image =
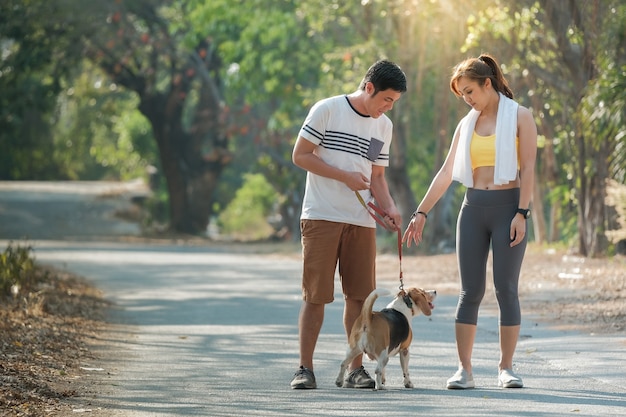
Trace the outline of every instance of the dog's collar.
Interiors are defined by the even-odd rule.
[[[408,308],[412,310],[413,308],[413,303],[410,297],[407,293],[404,293],[403,297],[402,297],[404,302],[407,306]]]

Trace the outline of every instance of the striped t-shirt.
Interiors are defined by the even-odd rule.
[[[371,178],[372,165],[389,166],[389,150],[392,138],[393,125],[390,119],[384,114],[377,118],[360,114],[350,104],[346,95],[342,95],[321,100],[312,107],[298,135],[317,145],[315,153],[328,164],[347,171],[355,171],[363,173],[366,177]],[[302,210],[301,218],[333,221],[375,228],[376,224],[351,190],[344,183],[308,172]],[[366,202],[371,199],[371,193],[367,190],[360,192]]]

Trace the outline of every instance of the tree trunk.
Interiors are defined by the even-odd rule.
[[[232,161],[232,155],[228,149],[228,142],[222,120],[225,119],[221,99],[216,93],[215,85],[210,85],[214,80],[205,78],[202,86],[199,91],[200,95],[193,126],[191,130],[189,145],[186,150],[185,159],[188,171],[188,186],[186,191],[189,202],[189,214],[192,222],[191,226],[194,233],[204,233],[207,229],[212,211],[213,195],[218,185],[223,169]]]
[[[579,251],[581,255],[595,257],[604,253],[608,246],[608,240],[606,236],[606,210],[605,203],[607,195],[606,183],[608,176],[606,160],[608,160],[606,141],[603,141],[598,149],[593,149],[593,163],[594,169],[590,171],[587,166],[587,158],[584,152],[580,154],[578,163],[579,167],[580,186],[578,190],[579,203],[578,207]],[[585,143],[584,139],[580,139],[579,144]],[[585,147],[581,144],[583,152]]]
[[[581,196],[581,202],[578,208],[579,214],[579,251],[582,256],[586,256],[595,257],[603,254],[606,250],[608,243],[605,233],[605,211],[606,187],[604,183],[605,180],[597,175],[594,175],[589,181],[585,194]]]
[[[226,148],[226,141],[220,134],[221,129],[218,122],[220,113],[219,103],[212,102],[202,94],[199,103],[198,120],[203,119],[202,123],[198,122],[190,134],[185,131],[182,124],[182,112],[185,98],[174,88],[167,94],[159,94],[143,97],[139,108],[152,124],[154,135],[158,145],[161,165],[169,196],[170,222],[169,226],[172,231],[188,234],[200,235],[206,233],[211,212],[212,196],[224,167],[230,162],[231,157]]]
[[[141,98],[139,109],[151,123],[154,136],[158,146],[162,172],[166,182],[169,200],[170,229],[184,233],[192,233],[189,211],[189,202],[186,194],[188,179],[185,174],[184,151],[184,144],[188,139],[182,128],[182,124],[180,116],[182,112],[182,103],[175,103],[170,94],[169,98],[162,94],[157,94]],[[169,101],[171,106],[165,105]]]

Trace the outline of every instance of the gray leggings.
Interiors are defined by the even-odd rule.
[[[519,203],[519,188],[500,190],[482,190],[469,188],[466,193],[457,221],[457,256],[461,280],[461,287],[456,314],[456,322],[477,325],[479,307],[485,293],[486,281],[486,268],[490,245],[493,253],[493,277],[495,290],[500,312],[499,321],[501,326],[511,326],[520,325],[521,317],[518,290],[519,275],[527,243],[527,237],[518,246],[510,247],[510,226]]]

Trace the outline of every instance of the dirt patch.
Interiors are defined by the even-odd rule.
[[[602,259],[590,259],[569,254],[564,250],[550,249],[529,245],[521,273],[519,290],[523,316],[531,314],[554,327],[588,333],[606,334],[611,333],[623,333],[626,328],[626,257],[622,256]],[[439,293],[457,295],[459,286],[458,273],[455,254],[428,256],[403,256],[402,266],[405,285],[411,283],[426,288],[436,289]],[[399,279],[399,264],[397,255],[385,254],[378,257],[377,269],[380,281],[391,282]],[[483,303],[483,308],[495,308],[496,304],[492,281],[491,259],[489,259],[487,271],[487,289]]]
[[[91,348],[91,342],[101,332],[105,325],[104,319],[108,305],[99,292],[84,280],[66,273],[50,269],[37,271],[42,275],[42,281],[35,288],[25,289],[17,297],[1,299],[0,318],[0,416],[65,416],[78,410],[72,410],[71,401],[73,397],[84,397],[92,394],[89,384],[82,379],[94,358]]]
[[[98,290],[83,279],[61,271],[49,270],[45,283],[15,298],[4,298],[0,306],[0,416],[64,416],[87,410],[75,408],[80,400],[81,407],[89,404],[89,398],[98,394],[87,376],[93,363],[97,360],[94,347],[103,342],[100,336],[106,328],[105,319],[109,306]],[[581,258],[554,250],[529,247],[522,273],[520,286],[523,314],[530,313],[551,325],[582,332],[624,335],[626,319],[626,258],[596,259]],[[405,284],[435,289],[442,294],[455,295],[459,289],[455,255],[417,256],[404,254],[402,264]],[[377,266],[380,284],[392,285],[399,278],[399,266],[397,254],[383,254],[378,257]],[[273,256],[298,258],[300,254],[291,247],[278,244],[273,249],[271,245],[249,245],[244,248],[233,245],[233,251],[249,251]],[[496,308],[491,283],[488,283],[488,289],[482,308]]]

